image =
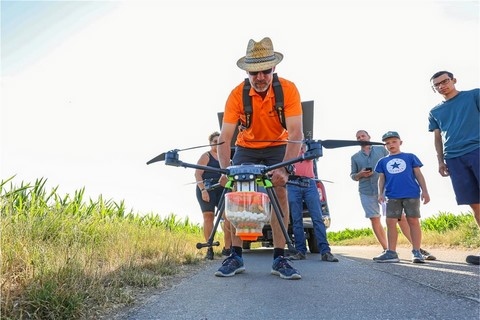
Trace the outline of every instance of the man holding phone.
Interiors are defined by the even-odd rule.
[[[388,155],[388,151],[382,146],[362,145],[361,150],[351,156],[351,171],[350,176],[354,181],[358,181],[358,189],[362,206],[365,212],[365,217],[370,219],[373,231],[377,239],[385,250],[387,247],[387,242],[385,232],[380,219],[382,215],[379,203],[378,202],[378,174],[372,170],[373,168],[380,159]],[[370,136],[366,130],[359,130],[356,134],[357,141],[370,141]]]

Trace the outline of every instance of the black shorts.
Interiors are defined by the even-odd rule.
[[[237,146],[232,161],[234,165],[249,164],[259,164],[268,166],[276,164],[282,162],[285,155],[286,145],[277,146],[260,149],[254,149],[241,147]]]
[[[210,200],[209,202],[205,202],[202,198],[202,193],[201,191],[197,186],[196,191],[196,196],[202,212],[215,212],[216,208],[217,208],[223,193],[224,188],[220,187],[218,187],[212,190],[206,192],[210,193],[209,194]]]

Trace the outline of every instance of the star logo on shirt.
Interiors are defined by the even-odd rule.
[[[404,160],[399,158],[394,158],[388,161],[386,166],[387,170],[390,174],[395,174],[403,172],[406,168],[406,164]]]
[[[392,169],[399,169],[400,165],[400,164],[396,162],[391,165],[392,167]]]

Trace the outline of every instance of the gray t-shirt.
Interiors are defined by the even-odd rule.
[[[377,163],[380,159],[388,155],[388,152],[385,147],[381,146],[371,146],[371,150],[368,155],[361,150],[354,154],[351,158],[351,171],[350,176],[354,181],[354,176],[360,171],[364,168],[371,167],[373,171]],[[358,186],[359,193],[367,195],[378,195],[378,173],[374,172],[374,174],[368,178],[360,178]]]

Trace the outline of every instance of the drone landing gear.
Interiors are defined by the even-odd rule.
[[[225,207],[224,202],[224,197],[227,190],[228,189],[224,188],[222,194],[220,201],[215,214],[217,218],[216,219],[211,233],[206,243],[197,243],[195,248],[200,249],[206,247],[218,246],[220,245],[219,241],[214,241],[215,234],[218,227],[223,217],[224,207]]]
[[[267,193],[269,197],[275,213],[282,232],[284,236],[289,253],[296,254],[297,252],[289,236],[285,225],[283,221],[283,213],[280,207],[278,198],[273,188],[266,188]]]

